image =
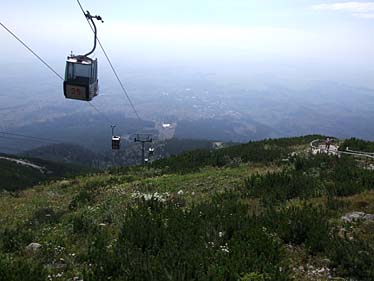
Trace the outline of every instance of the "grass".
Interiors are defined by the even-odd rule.
[[[31,189],[27,189],[16,194],[4,193],[0,195],[0,211],[2,215],[0,218],[1,225],[10,225],[24,222],[31,217],[32,213],[40,208],[49,208],[68,211],[70,202],[83,190],[87,190],[100,199],[95,206],[106,205],[110,203],[119,204],[126,204],[130,202],[132,194],[138,191],[142,193],[164,193],[177,194],[180,190],[192,202],[196,197],[198,200],[208,196],[213,192],[221,192],[234,186],[242,184],[243,180],[252,174],[264,174],[271,171],[275,171],[281,169],[278,167],[266,167],[262,165],[251,166],[244,164],[237,168],[218,168],[206,167],[197,173],[182,175],[169,174],[155,177],[145,177],[144,179],[134,178],[134,180],[129,182],[123,180],[127,177],[123,175],[101,174],[92,175],[85,177],[80,177],[70,180],[57,181],[50,184],[36,186]],[[89,203],[86,208],[91,205]]]

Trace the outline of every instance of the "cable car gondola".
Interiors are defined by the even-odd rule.
[[[112,149],[115,150],[119,150],[120,148],[120,142],[121,138],[118,136],[112,136]]]
[[[91,101],[94,97],[98,95],[98,89],[97,66],[97,59],[93,60],[87,57],[81,56],[69,56],[66,65],[65,79],[64,84],[64,94],[66,98],[87,101]]]
[[[149,156],[153,156],[154,155],[154,151],[155,149],[151,147],[150,149],[149,147]]]
[[[112,131],[112,150],[118,150],[120,149],[120,145],[121,137],[119,136],[115,136],[114,134],[114,130],[116,126],[115,125],[111,125]]]
[[[65,74],[65,78],[63,86],[64,88],[64,94],[66,98],[71,99],[87,101],[91,101],[94,97],[98,95],[98,72],[97,59],[93,59],[89,57],[96,49],[97,33],[97,29],[93,19],[99,20],[103,22],[101,16],[93,16],[87,11],[85,14],[86,18],[92,23],[94,30],[94,46],[92,50],[88,53],[84,55],[73,55],[68,56],[66,64]]]

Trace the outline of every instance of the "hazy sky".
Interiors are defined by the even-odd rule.
[[[106,22],[99,25],[99,35],[110,54],[116,58],[121,56],[125,60],[155,60],[160,59],[217,60],[234,61],[257,59],[302,60],[306,60],[317,64],[330,63],[340,65],[358,65],[371,70],[374,63],[374,1],[362,1],[284,0],[154,0],[89,0],[82,0],[82,5],[94,14],[100,14]],[[7,0],[1,5],[0,20],[13,30],[37,51],[47,57],[59,58],[64,57],[72,50],[80,54],[90,49],[92,36],[75,0],[52,1],[38,0]],[[0,53],[3,61],[12,57],[20,59],[28,58],[29,54],[0,28]]]

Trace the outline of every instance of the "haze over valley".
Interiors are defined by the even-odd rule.
[[[177,138],[200,139],[242,142],[267,138],[302,135],[316,133],[346,138],[354,136],[370,140],[374,139],[374,127],[370,125],[374,117],[374,92],[369,85],[364,86],[350,79],[339,82],[333,79],[323,81],[323,75],[310,72],[296,74],[301,65],[290,66],[285,64],[273,68],[265,63],[249,62],[244,65],[209,65],[200,67],[187,64],[157,66],[156,64],[143,65],[131,64],[121,60],[116,61],[129,92],[145,122],[138,121],[127,101],[123,97],[119,87],[106,66],[106,62],[101,60],[100,94],[92,103],[117,125],[118,134],[125,136],[144,128],[160,138]],[[29,135],[44,136],[82,145],[98,151],[108,144],[110,129],[104,117],[93,108],[83,102],[65,100],[62,93],[62,83],[40,65],[31,60],[23,63],[3,64],[2,69],[8,70],[0,74],[1,127],[3,131]],[[15,145],[13,140],[1,139],[1,145],[15,152],[32,148],[41,144],[28,142],[23,146]],[[161,124],[171,124],[165,129]]]

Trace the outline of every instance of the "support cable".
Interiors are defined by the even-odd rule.
[[[95,110],[100,114],[102,114],[103,119],[111,125],[113,124],[113,123],[110,118],[105,115],[105,114],[100,111],[99,110],[94,104],[88,101],[88,104]]]
[[[2,23],[0,21],[0,25],[10,34],[18,41],[29,51],[38,59],[51,71],[58,77],[62,80],[64,80],[64,78],[60,75],[44,60],[38,55],[27,45],[18,37],[9,29]]]
[[[30,141],[39,142],[53,143],[55,144],[65,142],[67,141],[58,140],[54,139],[42,138],[25,135],[22,134],[12,133],[0,131],[0,138],[14,139],[17,140],[26,140]],[[23,138],[25,139],[20,139]]]

